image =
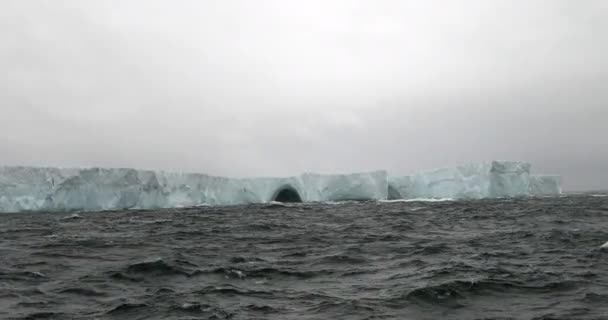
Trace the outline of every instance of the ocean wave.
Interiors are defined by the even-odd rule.
[[[0,318],[13,319],[273,319],[443,319],[552,319],[603,319],[608,312],[607,272],[603,272],[608,250],[599,248],[608,238],[607,197],[569,196],[561,198],[530,198],[507,201],[500,200],[419,202],[408,200],[388,204],[373,202],[349,202],[333,205],[318,203],[268,208],[264,205],[137,211],[116,211],[82,215],[82,219],[62,221],[65,213],[0,215]]]
[[[190,276],[190,273],[177,266],[170,265],[160,258],[147,261],[131,264],[126,269],[127,273],[143,274],[166,275],[179,275]]]

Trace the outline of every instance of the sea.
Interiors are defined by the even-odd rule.
[[[0,319],[608,319],[608,244],[608,204],[608,194],[570,194],[559,197],[465,201],[410,201],[265,204],[236,206],[94,212],[0,214]]]

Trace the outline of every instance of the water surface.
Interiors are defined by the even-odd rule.
[[[0,215],[0,318],[5,319],[608,319],[608,252],[599,249],[608,239],[608,197],[574,195],[560,198],[473,201],[316,204],[231,206],[147,211],[134,211],[69,214],[48,213]]]

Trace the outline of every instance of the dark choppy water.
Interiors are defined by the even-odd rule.
[[[608,197],[579,196],[507,201],[309,204],[291,206],[263,205],[80,214],[81,218],[66,219],[66,214],[22,214],[0,215],[0,319],[446,319],[608,319],[608,250],[602,251],[599,247],[608,240]]]

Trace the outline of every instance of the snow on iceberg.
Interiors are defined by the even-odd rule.
[[[152,209],[204,205],[231,205],[253,203],[265,203],[277,200],[282,201],[305,201],[380,200],[387,198],[387,172],[381,171],[344,175],[323,175],[307,173],[296,177],[235,179],[211,176],[203,174],[126,169],[105,169],[101,168],[73,169],[18,167],[0,167],[0,212],[41,211],[98,210],[126,209],[131,208]]]

